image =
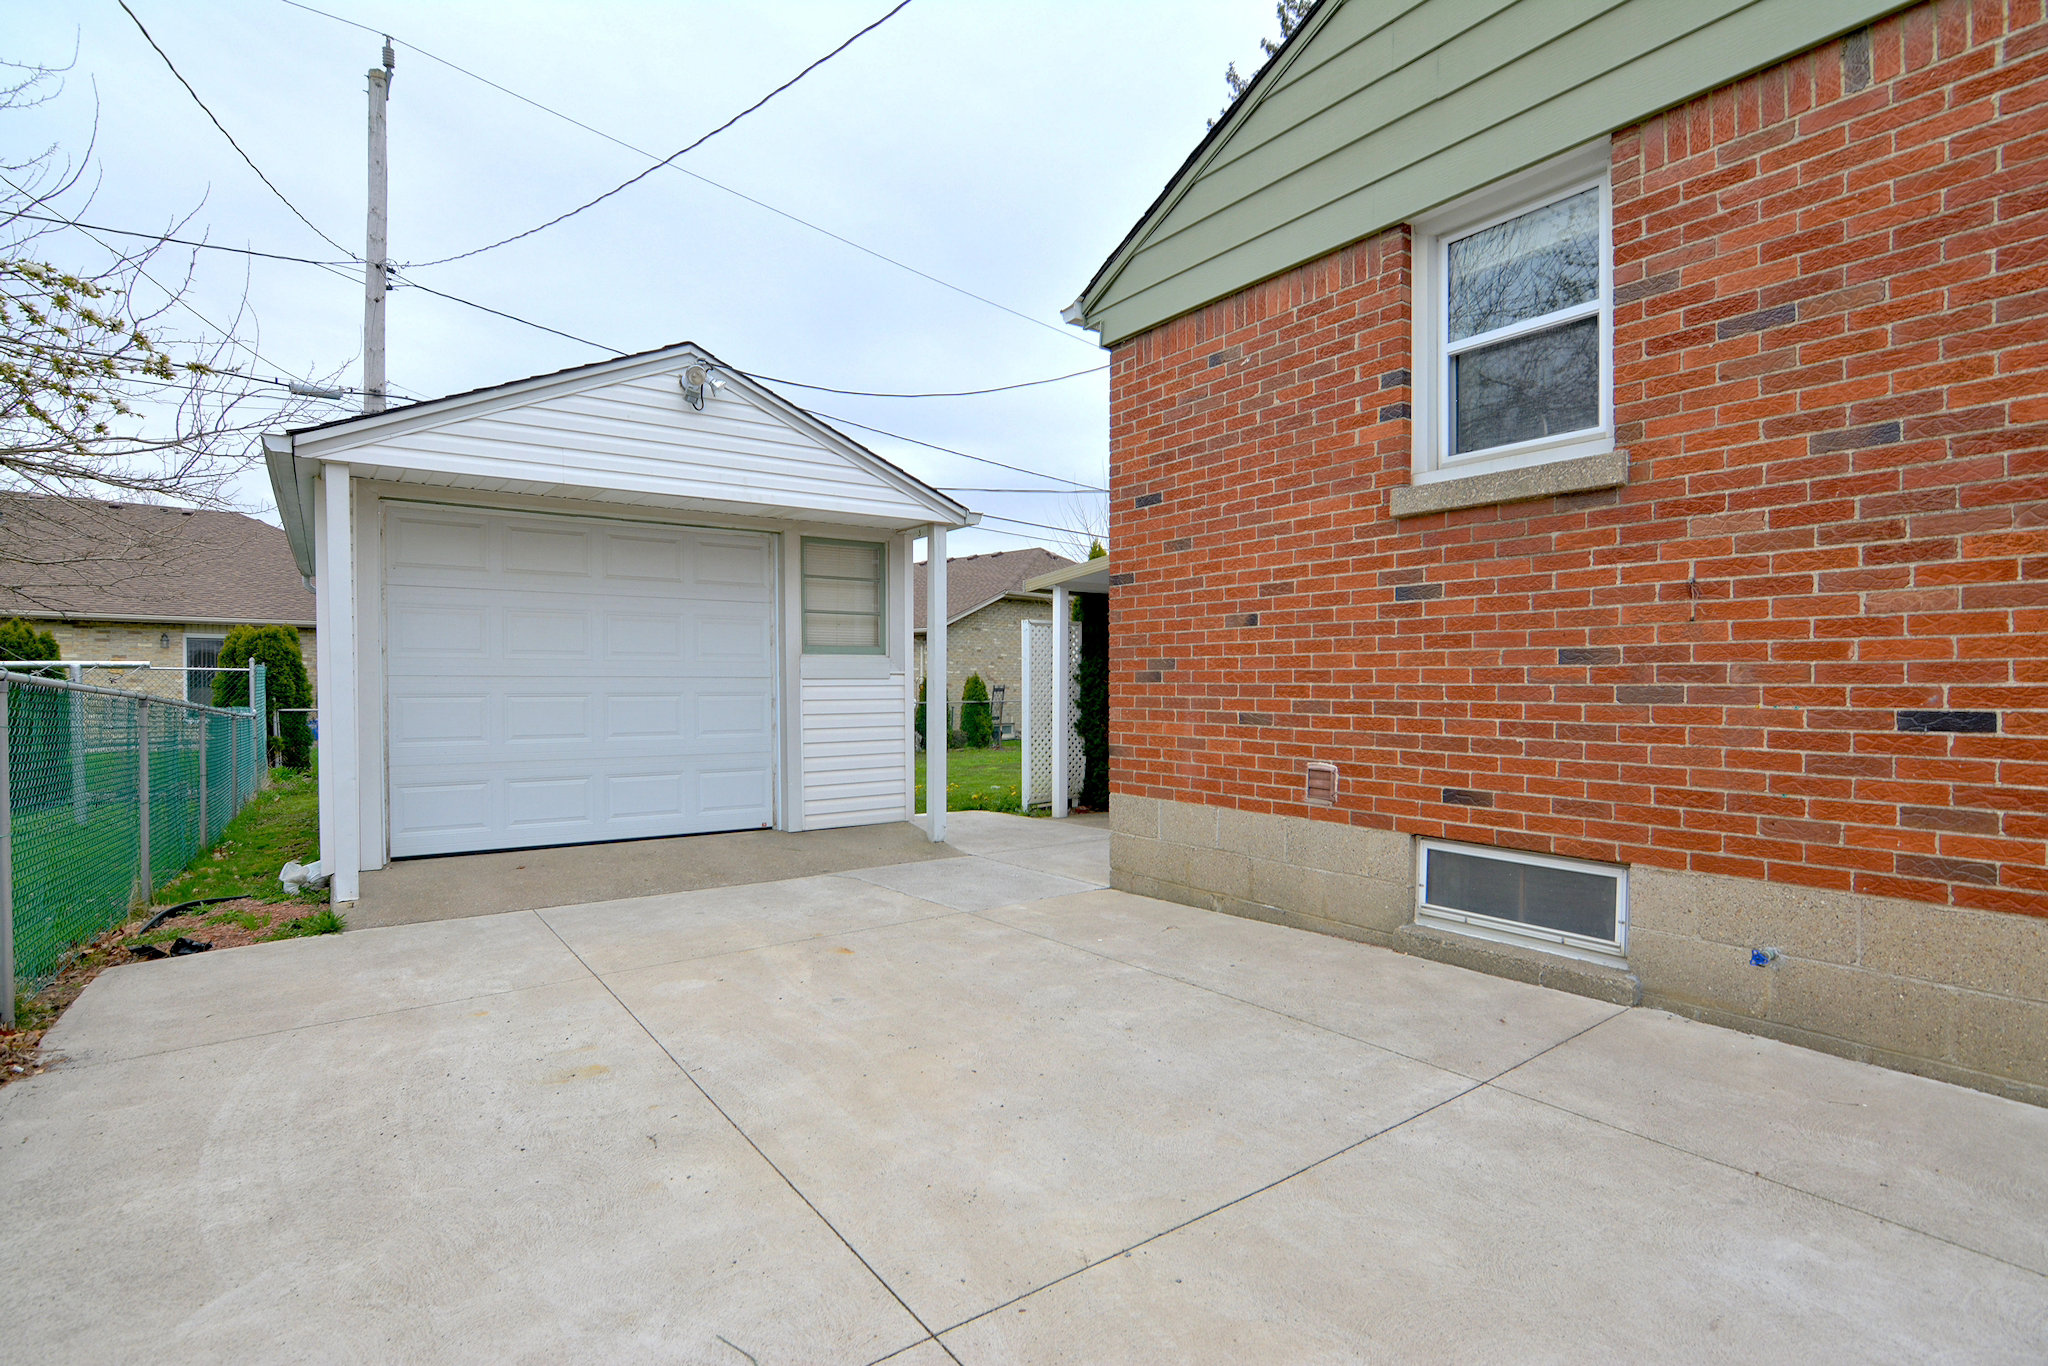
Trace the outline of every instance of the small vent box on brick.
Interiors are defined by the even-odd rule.
[[[1310,806],[1334,807],[1337,798],[1339,777],[1337,765],[1327,762],[1309,762],[1306,767],[1305,800]]]

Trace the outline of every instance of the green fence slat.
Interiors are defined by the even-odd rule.
[[[67,951],[124,920],[139,897],[172,879],[215,841],[260,785],[265,759],[260,670],[254,709],[233,715],[196,711],[154,698],[144,707],[140,697],[10,680],[5,741],[9,753],[14,972],[17,989],[34,989],[56,973]],[[150,888],[141,887],[141,756],[146,744],[150,763]]]

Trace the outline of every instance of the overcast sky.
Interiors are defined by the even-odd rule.
[[[417,281],[627,351],[691,339],[747,371],[845,388],[893,391],[977,388],[1083,370],[1107,357],[1058,316],[1192,148],[1225,98],[1224,65],[1250,72],[1275,19],[1262,0],[1131,0],[1117,3],[918,0],[800,84],[678,163],[705,177],[1024,314],[1022,318],[933,284],[695,178],[668,169],[549,231],[469,260],[416,271]],[[434,62],[412,44],[658,156],[689,143],[888,11],[892,0],[767,3],[414,3],[325,0],[319,8],[392,33],[399,43],[390,111],[392,259],[405,263],[454,254],[533,226],[645,168],[650,160]],[[7,18],[10,60],[74,65],[59,99],[9,119],[10,154],[49,143],[76,155],[98,119],[96,223],[156,231],[198,206],[194,227],[216,242],[329,259],[337,255],[260,184],[111,0],[13,4]],[[365,204],[365,71],[379,59],[376,36],[277,1],[128,0],[158,42],[256,163],[320,230],[360,252]],[[1089,484],[1106,484],[1107,378],[1101,374],[1003,395],[945,400],[878,400],[783,391],[812,409]],[[261,330],[252,373],[360,377],[361,276],[206,253],[191,302],[214,317],[231,310],[246,287]],[[434,396],[600,359],[608,353],[403,288],[389,303],[389,379],[405,396]],[[1044,482],[850,428],[850,434],[937,486],[1010,487]],[[982,512],[1064,525],[1079,520],[1070,497],[968,492],[960,497]],[[954,538],[954,554],[1021,547],[1027,540],[980,529]],[[268,482],[252,474],[239,487],[248,509],[271,515]],[[73,237],[42,250],[91,260],[92,244]],[[1059,549],[1063,537],[1012,525],[1008,530]]]

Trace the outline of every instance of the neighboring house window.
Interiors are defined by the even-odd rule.
[[[211,705],[213,697],[213,682],[224,637],[187,635],[185,639],[186,689],[188,701]]]
[[[805,538],[802,543],[803,649],[808,654],[885,654],[886,553],[884,543]]]
[[[1415,476],[1418,483],[1612,451],[1612,275],[1607,143],[1603,141],[1460,201],[1415,224],[1414,388]]]
[[[1422,840],[1418,854],[1417,922],[1497,940],[1527,942],[1577,957],[1610,962],[1625,953],[1627,915],[1626,870],[1615,866],[1517,852],[1498,848]]]

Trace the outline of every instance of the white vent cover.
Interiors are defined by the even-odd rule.
[[[1333,763],[1316,761],[1307,763],[1306,770],[1305,799],[1308,805],[1330,807],[1335,805],[1338,791],[1338,767]]]

